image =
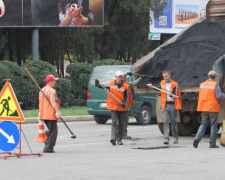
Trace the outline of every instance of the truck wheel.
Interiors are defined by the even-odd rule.
[[[158,126],[160,131],[164,136],[164,123],[158,123]],[[170,126],[170,132],[169,136],[172,136],[171,123]]]
[[[210,135],[211,129],[211,125],[209,121],[209,124],[206,130],[205,134]],[[219,124],[218,122],[217,128],[217,132],[218,132],[221,126],[220,122]]]
[[[158,123],[158,126],[161,133],[164,134],[164,124],[162,123]]]
[[[95,119],[96,123],[100,124],[104,124],[108,121],[109,117],[104,115],[96,115],[95,113],[94,117],[94,121]]]
[[[147,105],[143,105],[140,110],[140,116],[139,114],[136,118],[137,123],[140,125],[148,125],[151,119],[152,113],[151,114],[151,110]]]
[[[190,136],[194,133],[195,129],[195,127],[192,123],[193,116],[192,114],[188,112],[189,113],[181,113],[181,117],[180,122],[178,125],[178,129],[180,137],[181,136]]]

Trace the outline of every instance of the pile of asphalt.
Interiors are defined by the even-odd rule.
[[[191,86],[199,86],[199,84],[207,79],[207,75],[210,70],[212,70],[212,67],[215,61],[225,53],[225,22],[212,22],[204,20],[200,23],[195,24],[187,30],[182,33],[174,42],[160,48],[150,60],[150,63],[148,67],[143,67],[143,73],[147,73],[147,75],[156,77],[153,79],[145,79],[140,82],[138,86],[143,87],[150,82],[155,85],[159,85],[162,78],[162,71],[166,69],[170,71],[172,75],[172,79],[179,83],[182,87]]]

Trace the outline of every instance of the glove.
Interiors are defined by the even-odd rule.
[[[124,108],[126,108],[126,104],[124,103],[123,103],[120,105]]]
[[[61,112],[56,112],[55,116],[59,119],[61,118],[62,114]]]
[[[131,72],[127,72],[128,73],[126,74],[130,76],[134,74]]]
[[[95,81],[95,85],[98,86],[99,84],[99,80],[97,78]]]

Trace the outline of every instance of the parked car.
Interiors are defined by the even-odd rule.
[[[115,72],[119,70],[125,72],[134,72],[131,66],[132,65],[114,65],[110,66],[99,66],[94,68],[90,76],[87,93],[87,110],[89,114],[94,115],[94,117],[95,121],[99,124],[104,124],[107,122],[111,115],[110,110],[106,110],[107,100],[107,92],[103,89],[101,89],[95,86],[95,79],[99,79],[100,83],[104,83],[109,81],[113,79],[115,79]],[[155,94],[135,94],[133,95],[134,99],[134,106],[130,108],[129,115],[135,117],[138,124],[142,125],[146,125],[150,122],[152,117],[156,117],[156,105],[157,99]],[[135,79],[133,75],[128,77],[128,81],[132,83]]]

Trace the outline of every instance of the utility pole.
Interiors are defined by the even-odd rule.
[[[39,60],[39,30],[40,29],[36,28],[34,30],[33,28],[32,37],[32,60],[37,60],[35,61]]]

